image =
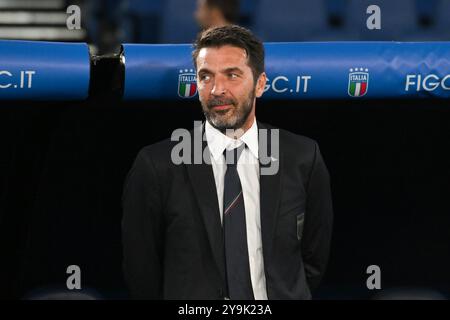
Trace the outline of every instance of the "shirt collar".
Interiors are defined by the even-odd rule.
[[[205,125],[205,133],[208,146],[213,157],[217,162],[222,155],[225,149],[231,149],[239,146],[243,143],[245,143],[255,158],[258,159],[259,157],[258,149],[259,151],[258,140],[258,131],[256,118],[254,118],[253,124],[240,138],[236,139],[231,138],[227,136],[214,127],[207,121]]]

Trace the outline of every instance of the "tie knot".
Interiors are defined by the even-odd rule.
[[[244,143],[240,145],[240,146],[230,150],[225,149],[223,153],[225,158],[225,162],[227,165],[228,166],[236,166],[239,159],[242,153],[242,152],[246,146],[246,144]]]

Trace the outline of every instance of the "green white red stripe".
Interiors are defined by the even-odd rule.
[[[179,92],[181,96],[186,97],[190,97],[196,94],[196,84],[192,83],[180,83],[180,85]]]
[[[350,90],[350,95],[357,97],[365,94],[367,90],[367,82],[351,82],[349,92]]]

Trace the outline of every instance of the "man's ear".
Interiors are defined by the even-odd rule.
[[[266,85],[267,77],[265,72],[263,72],[259,77],[256,84],[255,92],[255,96],[258,98],[262,96]]]

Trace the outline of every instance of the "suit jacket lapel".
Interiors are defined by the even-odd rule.
[[[192,163],[186,165],[188,175],[191,181],[194,192],[199,205],[201,214],[204,222],[212,252],[222,279],[223,283],[225,283],[225,265],[224,248],[223,233],[218,204],[216,187],[213,172],[212,166],[204,162],[202,157],[201,164],[195,164],[193,161],[194,156],[192,156]],[[203,137],[204,125],[196,127],[190,132],[193,133],[197,130],[196,134],[192,134],[192,142],[191,146],[195,151],[194,143],[199,143],[200,141],[195,142],[194,137],[198,136]],[[205,157],[210,157],[206,141],[201,140],[202,151],[206,149]]]
[[[260,139],[265,136],[258,134],[259,146],[260,176],[260,205],[261,227],[261,232],[263,248],[264,261],[266,266],[268,267],[269,255],[272,250],[277,220],[281,187],[282,154],[280,147],[279,155],[279,159],[271,158],[269,163],[264,163],[264,158],[273,154],[272,150],[275,146],[272,145],[270,135],[271,129],[258,121],[258,130],[268,130],[267,137],[267,148],[262,148],[263,139]],[[279,161],[278,171],[272,175],[265,175],[261,174],[261,169],[265,167],[270,167],[274,161]]]

